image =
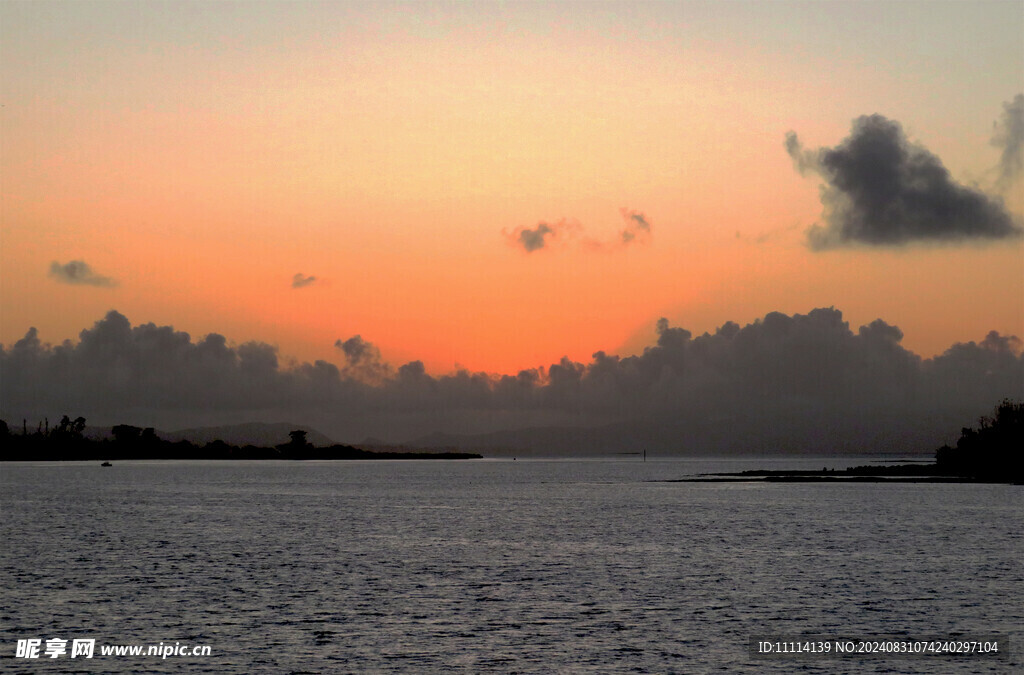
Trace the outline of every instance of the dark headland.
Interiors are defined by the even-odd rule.
[[[25,424],[20,433],[12,432],[5,421],[0,421],[0,461],[91,461],[144,460],[348,460],[469,459],[482,458],[480,454],[450,451],[445,449],[411,451],[401,447],[369,450],[341,444],[317,447],[306,440],[307,432],[303,430],[290,431],[288,442],[269,447],[232,445],[220,440],[199,444],[187,440],[169,441],[160,438],[152,428],[142,428],[129,425],[116,425],[111,430],[111,439],[90,439],[84,434],[86,422],[82,417],[72,420],[65,415],[57,426],[41,425],[30,434]]]
[[[705,474],[697,477],[673,480],[667,482],[723,482],[746,481],[789,482],[930,482],[934,483],[965,482],[1024,484],[1024,403],[1005,400],[996,409],[993,417],[981,417],[978,428],[963,428],[956,447],[944,446],[937,450],[934,463],[899,464],[886,466],[868,465],[838,470],[824,468],[820,470],[750,470],[737,473]]]

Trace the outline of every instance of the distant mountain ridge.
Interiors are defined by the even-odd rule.
[[[326,447],[338,444],[334,439],[306,425],[285,422],[271,423],[253,422],[230,425],[188,428],[172,431],[154,430],[155,435],[160,439],[172,442],[185,441],[201,445],[217,440],[240,447],[251,445],[259,447],[271,447],[290,441],[289,431],[302,430],[307,431],[307,441],[318,447]],[[113,440],[112,426],[87,426],[82,435],[91,440]],[[29,432],[34,432],[36,428],[31,428]]]
[[[469,434],[437,432],[401,442],[369,437],[356,445],[362,448],[392,450],[400,448],[411,450],[446,449],[465,452],[480,452],[490,456],[610,456],[643,452],[680,456],[776,455],[793,454],[848,455],[881,454],[930,454],[939,445],[923,425],[916,429],[878,429],[874,438],[866,442],[851,442],[849,432],[834,425],[827,429],[817,428],[805,418],[774,418],[769,425],[766,420],[739,416],[726,420],[651,419],[640,422],[622,422],[593,427],[545,426],[499,430],[487,433]],[[154,431],[160,439],[175,442],[183,440],[199,445],[218,440],[236,446],[274,447],[290,441],[289,432],[299,430],[307,431],[307,441],[316,447],[329,447],[339,442],[305,424],[252,422],[239,424],[190,428],[171,431]],[[109,427],[86,427],[85,436],[95,440],[113,438]]]
[[[523,456],[542,455],[603,455],[637,449],[630,441],[618,434],[610,436],[606,428],[551,427],[532,427],[515,430],[501,430],[488,433],[466,435],[435,432],[409,441],[405,445],[414,448],[449,448],[460,450],[486,451],[489,455],[519,455]]]
[[[857,427],[857,419],[848,420],[846,427],[834,424],[827,428],[817,426],[804,414],[785,418],[763,419],[738,415],[730,419],[685,420],[660,418],[637,422],[623,422],[593,427],[548,426],[496,431],[482,434],[456,434],[437,432],[408,441],[404,445],[413,448],[450,448],[454,450],[480,452],[490,455],[551,456],[613,456],[644,451],[673,456],[802,455],[934,454],[936,439],[926,423],[878,429],[872,438],[860,441],[849,431]]]
[[[193,428],[167,432],[156,431],[157,436],[162,439],[174,442],[184,440],[197,444],[205,444],[219,439],[230,445],[240,446],[251,445],[261,447],[270,447],[289,442],[289,432],[296,430],[303,430],[307,432],[306,441],[318,447],[328,447],[338,443],[324,434],[305,425],[284,422],[272,423],[253,422],[231,425]]]

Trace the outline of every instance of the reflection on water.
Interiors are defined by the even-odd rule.
[[[100,644],[180,642],[213,646],[209,658],[104,657],[97,669],[126,672],[425,672],[456,669],[471,672],[687,672],[723,669],[728,672],[853,671],[947,672],[965,667],[976,672],[1009,672],[1022,664],[1017,652],[1000,660],[853,658],[842,661],[756,661],[748,655],[748,640],[759,635],[934,636],[1001,633],[1022,645],[1024,581],[1021,487],[993,485],[775,484],[707,484],[648,482],[702,472],[773,466],[771,462],[627,461],[117,463],[111,468],[82,464],[0,465],[0,585],[3,664],[24,669],[74,672],[70,658],[12,662],[17,638],[92,637]],[[808,459],[805,468],[841,467],[847,464]]]

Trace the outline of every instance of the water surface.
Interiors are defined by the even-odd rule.
[[[1020,486],[968,484],[688,483],[651,482],[704,472],[765,468],[829,468],[864,462],[650,461],[616,461],[117,462],[113,468],[77,463],[0,464],[0,651],[0,665],[19,670],[121,672],[793,672],[1012,672],[1022,666],[1018,650],[1000,659],[858,657],[835,661],[763,661],[749,656],[748,641],[762,635],[902,636],[913,637],[1001,634],[1021,646],[1024,610],[1024,548],[1019,530],[1024,503]],[[213,656],[13,660],[17,638],[92,637],[100,644],[209,643]]]

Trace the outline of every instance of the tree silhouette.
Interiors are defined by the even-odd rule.
[[[134,444],[138,442],[141,437],[143,429],[130,425],[118,425],[113,427],[111,431],[116,442],[120,444]]]
[[[313,457],[314,453],[314,448],[312,444],[307,441],[307,432],[304,430],[294,430],[289,432],[290,442],[276,446],[276,449],[281,452],[283,456],[294,459],[305,459]]]
[[[1024,480],[1024,403],[1006,399],[996,408],[994,417],[980,417],[978,429],[963,428],[955,449],[945,446],[936,453],[936,463],[944,473],[983,478],[1005,478],[1013,480]]]
[[[424,452],[418,453],[382,452],[367,451],[343,445],[335,445],[329,448],[316,448],[308,442],[306,430],[294,430],[289,433],[290,441],[272,448],[247,445],[243,447],[232,446],[221,440],[214,440],[201,447],[185,439],[173,442],[160,439],[152,427],[142,428],[125,424],[114,426],[111,430],[114,439],[95,440],[84,437],[85,418],[79,417],[73,420],[66,416],[46,434],[40,421],[38,433],[27,433],[27,421],[23,421],[22,434],[14,435],[5,421],[0,421],[0,461],[63,461],[135,459],[185,459],[192,460],[215,459],[322,459],[326,460],[365,459],[457,459],[480,458],[477,454]]]
[[[85,418],[80,416],[73,421],[65,414],[59,424],[51,432],[51,436],[59,440],[77,440],[82,438],[86,423]]]

